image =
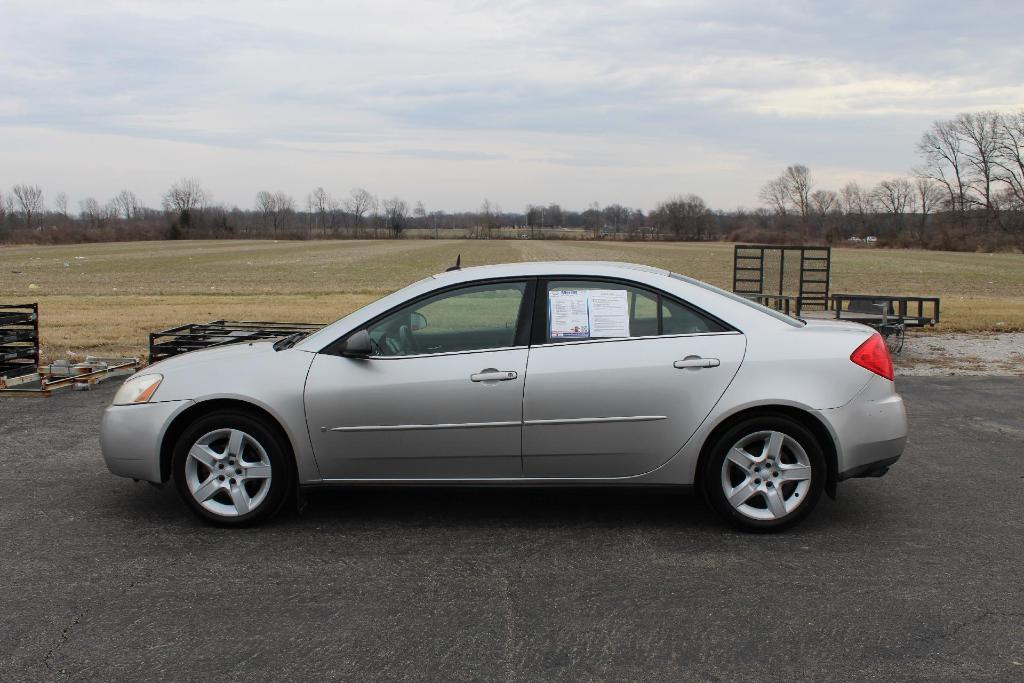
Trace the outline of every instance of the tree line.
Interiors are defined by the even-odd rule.
[[[1024,111],[1006,114],[988,111],[960,114],[951,119],[935,121],[923,134],[917,146],[920,162],[908,176],[887,179],[868,189],[852,181],[837,191],[816,187],[808,167],[794,164],[762,187],[759,198],[772,210],[771,227],[774,233],[800,240],[823,240],[829,242],[872,235],[884,243],[947,249],[980,249],[1021,248],[1024,244]]]
[[[908,175],[886,179],[869,188],[852,181],[837,190],[818,186],[809,167],[795,163],[764,184],[758,196],[764,205],[756,209],[713,210],[695,193],[670,197],[649,211],[617,204],[569,210],[556,203],[528,205],[521,211],[506,211],[486,198],[474,212],[429,211],[421,200],[412,205],[400,197],[382,198],[358,187],[338,197],[323,187],[315,187],[301,201],[280,190],[258,190],[251,208],[229,207],[215,202],[212,193],[195,178],[184,178],[170,185],[159,208],[144,207],[132,190],[123,189],[104,203],[89,196],[73,212],[64,193],[58,193],[48,206],[39,185],[20,184],[0,193],[0,242],[46,243],[155,239],[246,238],[313,239],[430,237],[661,240],[729,240],[777,243],[845,243],[866,241],[883,245],[964,250],[1021,249],[1024,245],[1024,111],[1011,114],[989,112],[967,113],[933,123],[917,143],[920,162]]]

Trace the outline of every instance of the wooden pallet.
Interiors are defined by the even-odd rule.
[[[69,388],[89,388],[108,378],[121,375],[130,374],[139,368],[141,362],[137,359],[118,359],[113,363],[108,364],[104,367],[88,372],[63,376],[59,376],[45,370],[46,366],[40,366],[35,373],[26,374],[13,378],[0,378],[0,396],[13,397],[49,397],[57,390]],[[38,388],[24,386],[39,382]],[[97,361],[87,358],[86,363]]]

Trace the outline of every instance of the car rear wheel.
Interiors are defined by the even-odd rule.
[[[747,419],[729,429],[717,440],[703,469],[703,490],[710,503],[723,516],[745,531],[764,532],[778,531],[792,526],[809,514],[817,503],[825,484],[826,466],[821,448],[813,434],[801,424],[785,416],[763,416]]]
[[[177,490],[189,508],[205,520],[224,525],[235,526],[254,524],[270,517],[280,509],[292,484],[292,468],[290,459],[278,436],[256,419],[243,413],[223,411],[212,413],[200,418],[186,429],[177,442],[172,461],[173,475]]]

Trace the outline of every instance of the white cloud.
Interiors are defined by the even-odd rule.
[[[759,183],[793,161],[869,175],[901,173],[915,163],[914,142],[929,120],[963,110],[1024,108],[1023,61],[1014,30],[1024,11],[1001,5],[999,23],[975,27],[972,8],[935,9],[920,1],[864,9],[840,3],[636,2],[263,2],[5,2],[0,30],[0,186],[23,181],[57,184],[70,193],[109,195],[134,182],[150,203],[175,177],[198,174],[222,201],[247,205],[257,188],[282,187],[297,195],[320,183],[341,194],[354,183],[455,209],[474,207],[486,195],[512,209],[530,201],[558,201],[579,207],[591,201],[619,201],[648,208],[666,194],[694,191],[721,207],[755,203]],[[104,148],[117,163],[94,163]]]

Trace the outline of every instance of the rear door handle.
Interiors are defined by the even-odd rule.
[[[682,360],[678,360],[673,363],[673,367],[677,369],[698,368],[710,368],[720,366],[720,360],[716,358],[689,357]]]
[[[476,382],[510,381],[516,379],[518,375],[516,371],[502,371],[491,368],[489,368],[477,373],[475,373],[470,376],[471,381]]]

